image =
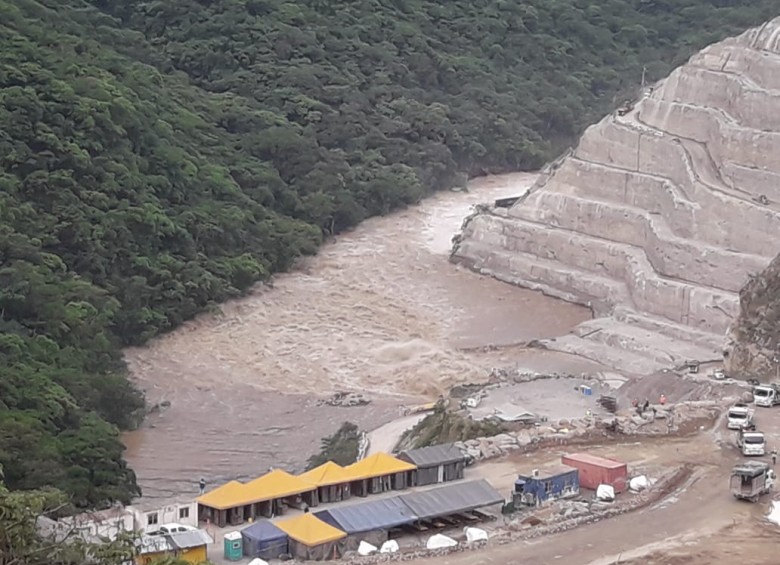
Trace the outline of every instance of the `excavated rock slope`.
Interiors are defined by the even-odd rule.
[[[732,341],[726,361],[727,368],[730,374],[752,376],[767,379],[777,378],[780,373],[780,256],[777,256],[764,271],[750,280],[740,293],[740,313],[736,322],[733,326],[730,335]]]
[[[596,318],[580,325],[573,333],[544,343],[552,349],[578,354],[628,372],[644,374],[694,361],[722,359],[728,330],[739,313],[739,292],[752,274],[762,271],[780,249],[780,20],[775,21],[704,49],[645,94],[626,116],[611,115],[587,129],[575,150],[548,168],[528,194],[510,209],[484,208],[465,221],[451,259],[512,284],[539,289],[551,295],[592,307]]]

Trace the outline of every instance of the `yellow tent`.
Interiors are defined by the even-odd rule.
[[[236,481],[232,481],[205,494],[196,499],[199,504],[218,510],[222,510],[269,500],[283,498],[307,492],[313,491],[315,487],[309,483],[282,470],[277,469],[250,482],[245,484]]]
[[[417,469],[416,465],[398,459],[386,453],[379,452],[344,468],[344,471],[349,480],[353,481],[383,476]]]
[[[306,513],[297,517],[277,522],[275,524],[278,528],[287,533],[290,538],[307,546],[311,547],[345,538],[347,534],[315,517],[313,514]]]
[[[314,490],[314,486],[298,477],[292,475],[280,469],[276,469],[250,482],[245,485],[246,492],[251,501],[246,503],[277,499],[312,491]]]
[[[196,499],[196,502],[201,505],[220,510],[226,509],[241,505],[244,497],[244,491],[245,485],[237,481],[233,480],[202,495]]]
[[[317,467],[298,476],[298,478],[318,487],[322,487],[336,485],[349,482],[350,478],[345,472],[343,467],[331,461],[327,462]]]

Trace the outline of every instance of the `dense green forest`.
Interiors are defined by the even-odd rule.
[[[463,183],[467,176],[539,167],[636,87],[645,66],[650,81],[661,77],[696,49],[776,15],[776,0],[380,0],[181,0],[174,2],[122,0],[0,0],[0,389],[0,460],[10,489],[30,489],[52,484],[68,493],[77,507],[128,500],[138,493],[134,475],[123,462],[118,430],[134,427],[144,414],[143,398],[126,380],[120,349],[171,329],[210,305],[245,292],[253,283],[292,266],[298,256],[314,253],[323,237],[350,228],[361,220],[417,201],[430,191]]]

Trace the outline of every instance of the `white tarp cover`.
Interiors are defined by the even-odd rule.
[[[478,541],[484,541],[488,540],[488,535],[486,531],[482,529],[478,528],[470,527],[465,527],[464,529],[468,543],[472,543]]]
[[[604,484],[602,484],[597,487],[596,495],[599,500],[608,501],[614,501],[615,497],[615,494],[613,486]]]
[[[268,565],[270,564],[266,561],[262,559],[258,558],[255,558],[251,561],[250,561],[248,565]]]
[[[777,525],[780,525],[780,502],[776,501],[773,501],[770,511],[767,517],[769,521]]]
[[[639,475],[641,476],[634,477],[630,480],[629,485],[630,490],[635,491],[641,491],[646,489],[651,485],[647,477],[643,475]]]
[[[377,547],[367,542],[361,540],[359,546],[357,550],[359,555],[363,556],[367,556],[377,551]]]
[[[452,547],[457,546],[457,541],[449,537],[442,534],[435,534],[429,538],[426,545],[427,549],[438,549]]]
[[[394,553],[399,551],[399,546],[396,540],[388,540],[383,543],[380,549],[380,553]]]

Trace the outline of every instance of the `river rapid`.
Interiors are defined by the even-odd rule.
[[[493,362],[524,363],[532,369],[584,370],[583,361],[549,353],[508,349],[491,357],[478,349],[486,345],[506,345],[562,335],[591,315],[586,309],[471,272],[448,262],[452,238],[475,204],[524,193],[537,177],[532,174],[512,174],[475,179],[467,192],[442,192],[414,207],[383,217],[373,218],[324,246],[317,256],[304,261],[297,270],[274,277],[273,285],[259,285],[250,295],[223,305],[220,313],[204,315],[142,347],[125,350],[132,377],[146,393],[150,404],[171,403],[150,415],[140,430],[125,435],[128,462],[135,469],[146,500],[159,502],[196,495],[198,478],[206,477],[210,488],[233,478],[245,479],[264,473],[271,466],[301,471],[308,456],[318,451],[321,438],[333,432],[344,421],[353,421],[367,431],[396,418],[403,405],[431,400],[457,383],[483,381]],[[359,391],[371,399],[369,406],[344,408],[322,404],[322,400],[339,391]]]

